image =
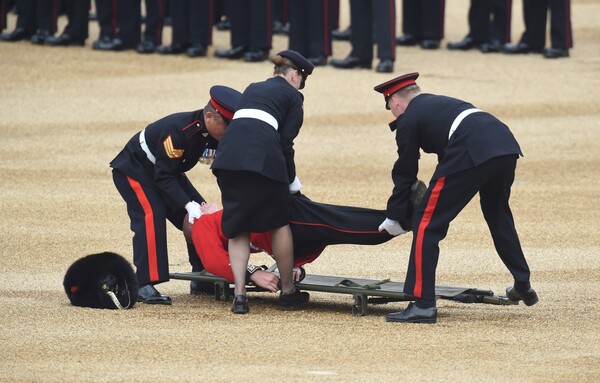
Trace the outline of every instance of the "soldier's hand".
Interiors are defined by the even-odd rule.
[[[196,218],[197,220],[202,214],[200,204],[194,201],[189,201],[185,206],[186,211],[187,209],[188,215],[188,220],[190,224],[193,224]]]
[[[274,292],[278,291],[278,287],[279,279],[276,275],[270,272],[262,270],[258,270],[251,274],[250,279],[255,285],[269,291]]]
[[[395,236],[409,232],[405,230],[404,230],[398,221],[393,220],[386,218],[384,222],[379,226],[379,231],[383,231],[383,230],[387,231],[390,235]]]

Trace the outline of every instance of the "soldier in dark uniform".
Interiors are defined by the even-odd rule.
[[[214,13],[213,9],[214,5],[213,0],[179,0],[171,2],[172,34],[172,43],[168,46],[161,46],[156,50],[161,54],[174,54],[185,53],[190,57],[202,57],[206,55],[207,47],[212,44],[212,32],[214,19],[213,15]]]
[[[220,49],[215,51],[215,57],[231,59],[238,59],[242,58],[247,62],[259,62],[267,60],[272,41],[272,10],[271,0],[255,0],[251,1],[245,0],[228,0],[231,40],[231,49]]]
[[[26,39],[30,39],[33,44],[44,44],[47,38],[53,35],[57,29],[57,23],[59,3],[58,0],[20,0],[16,2],[18,15],[17,19],[16,28],[10,33],[2,34],[0,39],[4,41],[11,42],[20,41]]]
[[[333,67],[342,69],[359,68],[371,68],[373,56],[373,34],[377,43],[377,55],[380,60],[375,71],[386,73],[393,72],[395,57],[395,37],[396,23],[395,0],[350,0],[351,32],[350,38],[352,46],[352,52],[344,59],[333,59],[331,63]]]
[[[215,86],[210,89],[210,100],[204,109],[191,112],[178,113],[167,116],[149,125],[142,131],[133,136],[124,148],[111,163],[114,183],[125,201],[131,221],[131,228],[134,233],[133,242],[134,263],[137,269],[136,274],[140,286],[138,300],[145,303],[156,304],[171,304],[170,297],[161,295],[153,285],[169,280],[169,269],[167,252],[166,219],[172,222],[177,228],[181,229],[186,212],[193,221],[201,215],[201,204],[206,202],[184,174],[196,165],[205,151],[215,148],[232,116],[241,94],[229,87]],[[188,246],[189,256],[193,271],[199,271],[203,269],[192,246]]]
[[[245,279],[249,256],[249,232],[271,232],[275,258],[281,277],[281,292],[278,304],[284,308],[307,302],[309,298],[308,293],[300,292],[295,286],[292,279],[293,257],[293,244],[289,223],[289,194],[300,192],[301,185],[295,170],[293,141],[298,134],[303,122],[303,96],[298,90],[304,87],[306,77],[312,73],[313,65],[297,52],[287,49],[274,56],[272,60],[275,65],[274,76],[268,80],[249,85],[243,94],[231,124],[220,143],[219,153],[211,168],[217,177],[222,196],[223,214],[222,229],[229,242],[229,251],[234,280],[234,300],[232,309],[234,313],[244,314],[249,312],[246,296]]]
[[[514,301],[522,300],[529,306],[537,303],[538,298],[530,283],[530,271],[522,250],[509,205],[510,190],[514,179],[517,160],[522,153],[518,143],[507,126],[492,115],[477,109],[470,103],[449,97],[422,93],[416,82],[419,73],[412,73],[393,79],[374,88],[385,96],[386,106],[397,119],[389,126],[395,131],[399,156],[392,170],[394,189],[387,206],[387,218],[379,228],[393,235],[403,234],[409,230],[413,230],[413,239],[404,292],[415,297],[417,301],[402,312],[388,314],[387,320],[397,322],[436,323],[437,313],[435,298],[435,275],[439,254],[439,243],[446,235],[450,223],[478,192],[481,208],[490,231],[497,253],[514,278],[514,285],[507,289],[508,298]],[[424,152],[438,154],[438,163],[424,197],[411,218],[408,201],[411,186],[416,180],[421,148]]]
[[[141,54],[152,53],[162,44],[162,33],[164,25],[167,4],[165,0],[145,0],[145,7],[146,11],[144,31],[142,35],[142,41],[136,46],[136,51]]]
[[[136,49],[141,40],[141,0],[114,1],[112,0],[96,0],[96,8],[97,18],[100,28],[100,36],[98,40],[93,43],[92,48],[96,50],[118,51],[132,49]]]
[[[90,0],[67,0],[66,5],[66,10],[68,21],[68,23],[61,35],[57,36],[51,36],[46,39],[45,43],[52,46],[69,46],[73,45],[78,46],[84,46],[89,34],[89,16]]]
[[[471,0],[468,16],[469,32],[465,38],[457,41],[449,42],[447,46],[449,50],[469,50],[473,48],[477,48],[484,53],[499,52],[503,46],[511,41],[511,22],[512,0]]]
[[[572,29],[571,22],[571,0],[523,0],[523,12],[524,16],[525,30],[518,44],[507,44],[504,48],[504,52],[510,54],[539,53],[543,53],[545,58],[557,58],[569,56],[569,49],[573,47]],[[551,14],[550,25],[551,48],[544,49],[546,38],[546,27],[548,8]]]
[[[404,46],[411,46],[419,44],[424,49],[439,49],[440,41],[444,36],[444,26],[445,0],[403,0],[403,26],[402,24],[403,35],[398,37],[396,40],[397,45]]]
[[[289,0],[290,18],[289,49],[294,50],[306,57],[309,62],[316,66],[326,65],[329,56],[331,56],[332,49],[331,34],[331,25],[333,5],[333,0]]]

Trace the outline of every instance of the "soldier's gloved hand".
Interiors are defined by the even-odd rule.
[[[387,231],[390,235],[395,236],[409,232],[405,230],[404,230],[398,221],[393,220],[386,218],[383,223],[379,226],[379,231],[383,231],[383,230]]]
[[[294,180],[290,185],[289,183],[289,189],[291,194],[295,194],[295,193],[299,192],[302,187],[302,185],[300,182],[299,178],[296,176]]]
[[[194,201],[189,201],[185,206],[186,211],[187,209],[188,215],[188,220],[190,224],[193,224],[195,220],[196,219],[200,218],[202,214],[200,204]]]

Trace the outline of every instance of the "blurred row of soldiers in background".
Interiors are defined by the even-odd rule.
[[[226,59],[241,59],[247,62],[260,62],[268,59],[273,33],[289,34],[289,48],[298,51],[316,66],[331,64],[335,68],[372,68],[374,45],[377,45],[378,72],[393,72],[397,46],[419,46],[423,49],[438,49],[444,36],[445,0],[402,0],[402,35],[396,37],[396,0],[349,0],[350,26],[340,30],[339,19],[340,0],[143,0],[130,0],[126,1],[98,0],[89,0],[0,0],[0,32],[6,28],[7,12],[11,11],[17,14],[15,30],[1,34],[2,41],[17,41],[28,39],[33,43],[55,46],[84,46],[88,37],[90,20],[98,21],[100,34],[92,44],[94,50],[115,51],[135,49],[138,53],[186,54],[190,57],[203,57],[212,43],[212,30],[230,30],[231,48],[214,50],[214,57]],[[569,57],[569,49],[573,46],[570,8],[570,0],[522,0],[525,30],[517,44],[511,44],[512,0],[471,0],[468,15],[469,32],[462,40],[447,42],[447,49],[462,51],[477,49],[484,53],[501,52],[512,54],[539,53],[548,58]],[[332,54],[332,40],[350,40],[352,50],[345,59],[329,59]],[[171,45],[162,45],[163,28],[166,24],[171,26]],[[68,22],[63,32],[57,35],[57,20],[60,15],[66,15]],[[546,48],[546,27],[548,11],[550,11],[550,47]]]

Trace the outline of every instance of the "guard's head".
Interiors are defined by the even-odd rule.
[[[385,101],[386,109],[390,111],[389,101],[391,96],[400,91],[406,88],[416,84],[416,80],[419,76],[418,72],[411,73],[400,76],[388,81],[374,87],[374,90],[378,92],[383,94]]]
[[[219,113],[226,125],[228,125],[232,118],[236,108],[241,98],[241,93],[236,90],[226,86],[216,85],[211,88],[209,92],[210,94],[210,105]]]
[[[71,303],[76,306],[107,309],[127,309],[133,307],[137,299],[138,286],[134,271],[130,263],[120,255],[108,252],[85,256],[74,262],[68,269],[65,275],[63,283],[66,293]]]
[[[305,57],[295,50],[284,50],[273,56],[271,60],[275,65],[275,74],[284,73],[289,68],[297,71],[302,77],[301,83],[298,89],[303,89],[307,78],[312,72],[314,68],[314,65],[308,61]]]

